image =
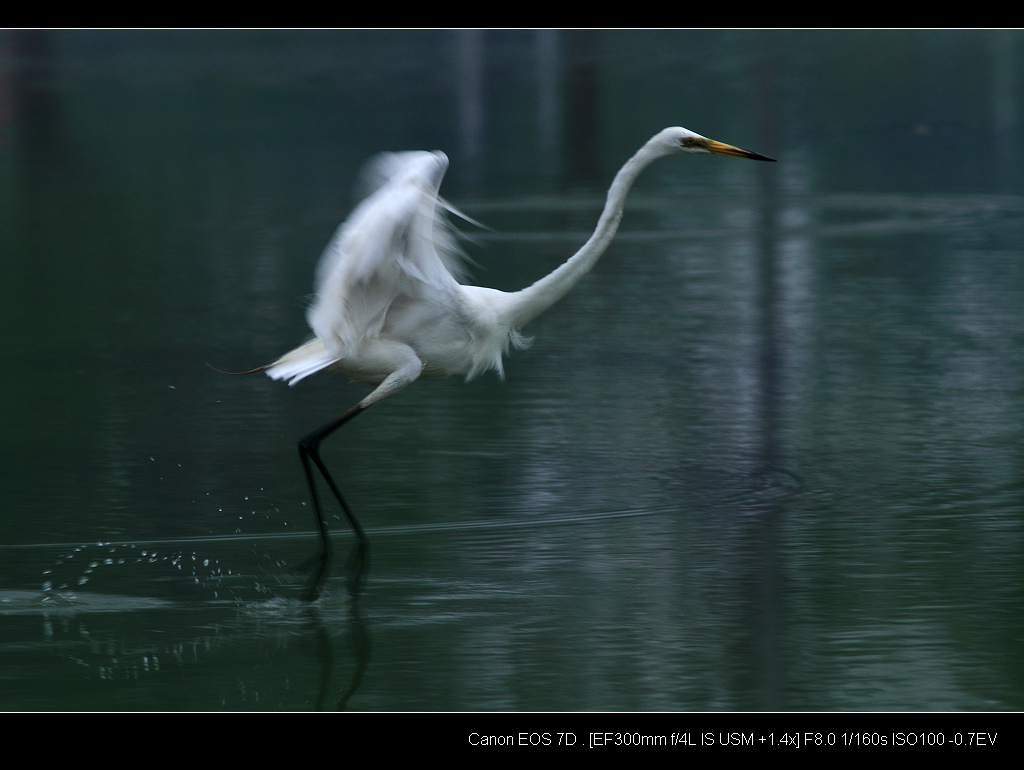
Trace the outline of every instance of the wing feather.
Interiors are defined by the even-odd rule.
[[[466,262],[457,246],[456,234],[445,213],[453,208],[438,198],[438,189],[448,164],[444,153],[408,152],[383,154],[371,160],[364,175],[364,184],[371,192],[336,231],[323,254],[317,269],[316,298],[307,315],[308,324],[333,355],[344,359],[365,339],[379,335],[386,322],[388,311],[400,297],[411,299],[452,295],[456,277],[464,274]]]

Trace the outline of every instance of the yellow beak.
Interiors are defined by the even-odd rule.
[[[776,162],[774,159],[764,155],[745,150],[726,144],[712,140],[706,140],[705,147],[710,153],[744,158],[756,160]]]

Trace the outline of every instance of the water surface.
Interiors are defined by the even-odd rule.
[[[1017,33],[431,32],[9,32],[2,35],[0,151],[4,350],[0,540],[0,708],[11,710],[1020,710],[1023,706],[1024,278]],[[294,441],[364,396],[365,388],[325,374],[290,388],[263,378],[220,375],[262,364],[305,339],[304,312],[319,251],[351,206],[358,165],[377,150],[443,148],[453,160],[445,195],[492,229],[469,232],[477,282],[515,289],[552,270],[587,238],[614,170],[652,133],[674,123],[779,159],[768,165],[721,158],[670,158],[649,170],[632,196],[619,238],[589,278],[528,330],[535,344],[509,357],[506,379],[423,381],[346,426],[323,450],[373,543],[365,593],[351,601],[344,562],[352,539],[332,509],[337,559],[322,602],[299,602],[317,541]]]

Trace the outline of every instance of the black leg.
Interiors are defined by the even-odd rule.
[[[358,592],[368,558],[368,541],[361,526],[344,499],[319,454],[320,443],[335,431],[366,408],[357,404],[335,419],[301,439],[298,444],[299,455],[302,462],[316,516],[321,538],[321,548],[319,564],[311,582],[306,601],[312,601],[318,598],[330,570],[332,554],[328,528],[321,507],[313,467],[317,468],[340,505],[356,536],[357,542],[353,556],[353,572],[350,592],[354,595]]]

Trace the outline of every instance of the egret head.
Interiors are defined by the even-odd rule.
[[[650,140],[648,145],[665,155],[683,153],[725,155],[763,161],[774,161],[774,159],[763,155],[745,150],[707,138],[682,127],[671,127],[663,130]]]

